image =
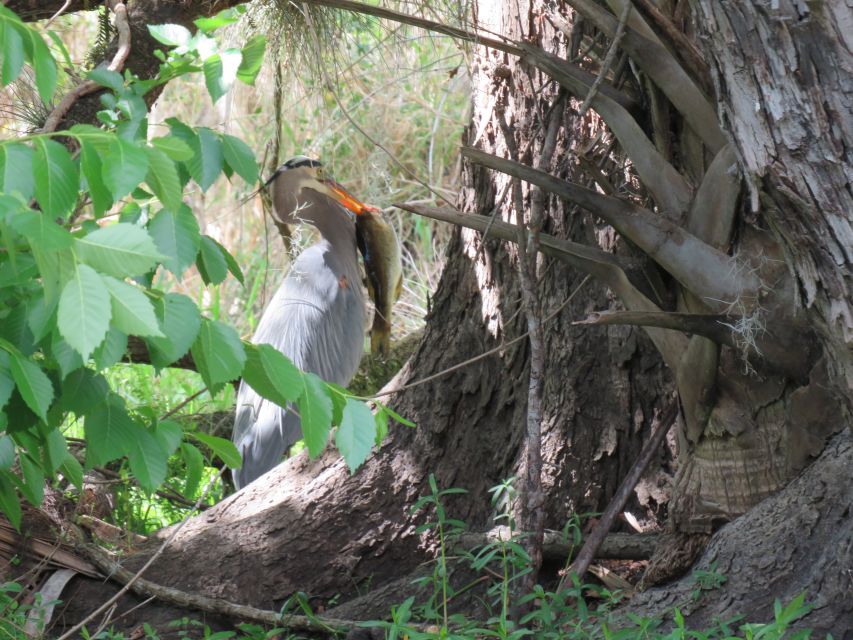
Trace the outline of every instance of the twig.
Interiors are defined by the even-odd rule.
[[[471,358],[431,375],[399,387],[377,393],[367,398],[374,399],[404,391],[433,381],[500,352],[517,343],[528,338],[528,332],[526,332],[509,341]],[[543,319],[543,324],[547,323],[562,311],[573,299],[592,276],[587,275],[558,307]]]
[[[159,419],[161,421],[166,419],[177,413],[191,402],[199,397],[209,390],[206,386],[186,398],[173,408],[162,415]]]
[[[67,10],[71,3],[71,0],[66,0],[62,7],[51,17],[46,22],[43,27],[44,30],[47,30],[53,22],[57,19]]]
[[[58,638],[58,640],[67,640],[72,637],[89,622],[112,606],[116,602],[140,579],[142,574],[153,564],[174,540],[206,498],[216,481],[220,479],[226,468],[222,468],[210,481],[196,502],[193,508],[157,550],[135,574],[131,575],[123,569],[116,567],[120,572],[125,572],[129,575],[123,587],[114,595],[75,625],[68,631]],[[144,595],[154,595],[149,593]]]
[[[628,17],[632,6],[631,2],[627,1],[619,18],[619,22],[614,36],[598,74],[581,106],[579,110],[579,117],[583,117],[588,109],[613,62],[620,42],[624,35]]]
[[[631,468],[575,559],[561,578],[557,591],[564,590],[572,572],[580,577],[586,573],[598,549],[602,544],[619,513],[624,507],[634,488],[660,446],[678,414],[678,402],[673,400],[660,419],[660,425],[643,446],[637,459]]]
[[[49,115],[41,130],[44,134],[55,131],[64,117],[79,98],[102,89],[101,85],[91,80],[85,80],[67,93]],[[115,15],[115,26],[118,32],[118,48],[107,69],[117,72],[121,70],[130,52],[131,34],[127,17],[127,9],[123,1],[112,2],[112,9]]]

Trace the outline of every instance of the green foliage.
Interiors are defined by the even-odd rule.
[[[80,488],[84,469],[106,466],[127,489],[121,489],[119,514],[131,528],[168,524],[169,517],[156,492],[195,500],[209,469],[207,455],[235,468],[242,462],[232,442],[167,418],[146,393],[136,397],[112,367],[124,357],[130,336],[144,340],[158,375],[190,351],[209,394],[222,395],[230,382],[243,376],[263,395],[283,405],[293,401],[302,413],[310,453],[317,456],[326,446],[333,423],[339,427],[337,444],[352,471],[364,461],[376,439],[377,422],[366,406],[346,393],[296,369],[284,356],[267,347],[245,344],[231,325],[205,315],[189,297],[154,286],[164,269],[178,277],[194,265],[207,284],[220,284],[231,274],[242,284],[243,273],[234,257],[213,238],[201,234],[199,222],[183,198],[190,179],[204,192],[222,177],[256,183],[260,173],[251,147],[233,135],[168,118],[168,133],[151,138],[145,94],[154,87],[187,74],[202,73],[214,102],[238,82],[253,83],[263,61],[264,38],[252,37],[244,49],[221,48],[212,35],[215,29],[236,19],[244,10],[234,9],[202,22],[197,34],[175,24],[148,27],[163,47],[159,76],[148,81],[96,67],[87,76],[107,89],[101,96],[100,126],[76,125],[68,131],[36,133],[0,143],[0,509],[17,527],[21,517],[19,495],[35,505],[43,499],[45,481],[63,480]],[[0,5],[1,78],[4,85],[17,79],[25,65],[32,67],[40,95],[47,103],[55,90],[57,64],[39,32]],[[65,437],[81,437],[83,441],[70,450]],[[54,44],[61,53],[65,48],[54,33]],[[333,414],[334,403],[345,406],[338,416]],[[184,482],[167,482],[176,473]]]

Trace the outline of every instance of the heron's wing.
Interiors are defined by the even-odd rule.
[[[270,344],[292,360],[299,369],[316,374],[325,380],[343,385],[348,384],[357,369],[363,351],[364,335],[364,303],[357,277],[342,276],[328,263],[326,247],[315,245],[302,253],[264,313],[252,341]],[[238,399],[233,439],[243,458],[243,467],[235,474],[235,483],[244,486],[277,465],[283,454],[302,436],[299,420],[295,414],[258,396],[248,385],[241,383]]]

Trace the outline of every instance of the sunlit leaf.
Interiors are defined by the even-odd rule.
[[[50,104],[57,82],[57,69],[56,64],[46,44],[39,34],[34,31],[30,30],[33,52],[33,65],[36,76],[36,85],[40,97],[45,104]]]
[[[175,164],[164,152],[156,148],[148,147],[145,149],[149,160],[149,169],[146,180],[151,189],[165,207],[176,212],[182,205],[182,187]]]
[[[106,400],[87,413],[84,424],[84,429],[87,443],[86,458],[86,463],[88,467],[101,465],[127,454],[133,445],[136,436],[140,431],[144,431],[144,427],[132,419],[128,414],[122,401],[118,396],[110,395]]]
[[[364,403],[353,399],[348,399],[343,411],[342,423],[337,429],[335,440],[336,445],[344,458],[352,474],[366,459],[370,452],[375,441],[376,425],[372,413]]]
[[[250,147],[237,137],[226,134],[222,135],[222,144],[225,160],[231,168],[249,184],[253,185],[258,181],[259,173],[258,163]]]
[[[189,207],[182,205],[176,212],[166,209],[159,212],[148,225],[148,229],[159,251],[164,257],[162,261],[164,267],[179,278],[187,268],[195,261],[201,242],[198,222]]]
[[[220,249],[220,245],[207,235],[201,237],[199,252],[197,259],[197,267],[202,278],[206,284],[219,284],[224,281],[227,276],[228,270],[228,264],[223,253]]]
[[[78,171],[69,153],[64,146],[50,139],[38,137],[33,142],[35,153],[32,166],[34,174],[35,186],[35,197],[42,211],[47,215],[53,218],[65,218],[74,206],[76,202],[79,182]]]
[[[167,457],[156,437],[142,427],[135,431],[128,455],[131,470],[140,487],[150,494],[166,480],[167,470]]]
[[[63,289],[59,303],[57,320],[60,332],[65,340],[86,360],[105,337],[111,317],[110,296],[99,274],[85,264],[80,264]]]
[[[195,152],[187,164],[189,171],[196,183],[205,191],[210,187],[222,171],[223,163],[223,153],[222,142],[216,133],[205,127],[199,127],[197,131],[196,142],[193,149]]]
[[[155,301],[154,305],[164,334],[163,338],[146,338],[152,363],[156,368],[163,368],[186,354],[197,337],[201,324],[201,317],[197,306],[192,300],[180,294],[174,293],[165,294],[164,299]]]
[[[66,229],[58,225],[49,217],[41,213],[28,209],[22,209],[9,215],[7,219],[12,227],[32,244],[49,251],[67,248],[73,244],[74,238]]]
[[[181,454],[186,466],[186,472],[184,476],[185,485],[184,490],[185,497],[190,498],[194,497],[197,493],[204,469],[204,460],[200,451],[194,446],[188,443],[182,443],[180,446]]]
[[[0,187],[3,193],[10,194],[17,193],[23,201],[28,201],[35,195],[35,185],[33,163],[34,153],[31,147],[18,143],[7,143],[0,146]]]
[[[161,25],[148,25],[149,32],[153,38],[160,42],[169,46],[183,46],[187,45],[192,37],[191,33],[186,27],[176,24],[165,24]]]
[[[249,39],[241,51],[242,57],[239,67],[236,74],[238,79],[246,84],[253,85],[262,65],[266,46],[266,38],[262,35],[255,35]]]
[[[152,269],[162,257],[150,235],[143,228],[127,223],[119,223],[101,228],[77,240],[76,245],[77,255],[82,261],[104,273],[120,278],[142,275]]]
[[[286,406],[290,402],[295,401],[303,392],[302,374],[288,358],[269,344],[249,345],[246,350],[247,358],[242,376],[244,381],[252,387],[258,394],[280,406]]]
[[[246,355],[238,334],[233,328],[218,321],[204,319],[198,335],[191,349],[194,360],[208,388],[214,389],[223,383],[239,378],[246,359]]]
[[[3,37],[2,85],[5,86],[17,79],[22,69],[24,61],[25,53],[22,37],[11,21],[4,21],[2,28],[4,32]]]
[[[239,468],[242,463],[239,453],[235,445],[229,440],[210,435],[200,432],[190,432],[189,435],[206,446],[220,459],[228,466],[232,468]]]
[[[113,198],[112,193],[104,181],[104,172],[101,157],[94,145],[83,138],[81,142],[80,164],[93,205],[95,216],[99,217],[113,205]]]
[[[242,55],[240,51],[235,49],[229,49],[210,56],[203,61],[203,71],[205,78],[205,83],[213,102],[217,102],[230,89],[237,77],[238,70],[242,61]]]
[[[129,335],[163,337],[158,324],[151,301],[143,292],[131,285],[109,276],[101,276],[111,296],[112,322],[117,329],[124,333]]]
[[[149,166],[149,160],[144,148],[122,138],[114,136],[103,159],[103,182],[110,190],[114,199],[118,200],[128,194],[147,178]]]
[[[304,440],[311,457],[315,457],[323,451],[327,443],[332,420],[332,403],[325,385],[321,379],[312,373],[306,373],[303,377],[303,392],[297,403],[299,410]]]

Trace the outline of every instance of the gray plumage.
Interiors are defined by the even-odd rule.
[[[263,314],[252,340],[255,344],[268,343],[289,357],[301,370],[315,373],[326,381],[346,386],[359,366],[364,344],[365,309],[357,261],[355,227],[352,214],[342,207],[335,183],[322,177],[322,165],[303,157],[297,157],[282,165],[267,184],[272,186],[274,213],[278,221],[290,224],[301,222],[311,224],[319,230],[323,239],[301,253]],[[244,460],[241,469],[232,471],[235,487],[242,488],[279,464],[283,455],[301,436],[300,420],[294,413],[260,397],[251,387],[241,381],[237,398],[233,440]]]

